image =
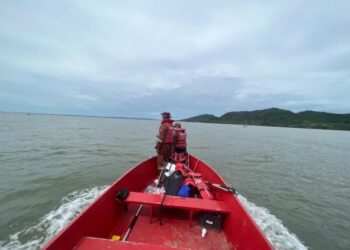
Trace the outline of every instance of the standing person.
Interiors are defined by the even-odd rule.
[[[187,159],[187,148],[186,150],[187,144],[187,134],[185,129],[181,128],[181,123],[179,122],[175,122],[174,125],[173,147],[173,152],[172,157],[173,161],[178,162],[186,163]]]
[[[161,124],[159,128],[159,132],[157,136],[157,142],[156,146],[157,154],[157,163],[158,168],[159,172],[164,167],[164,163],[168,161],[171,156],[172,152],[173,138],[173,121],[171,118],[171,114],[168,112],[163,112],[162,114],[161,112],[162,118]]]

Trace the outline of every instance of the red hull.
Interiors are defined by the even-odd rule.
[[[217,189],[211,189],[219,203],[225,203],[225,209],[231,211],[225,216],[222,232],[209,231],[205,238],[201,239],[201,228],[196,222],[196,212],[193,216],[193,226],[188,225],[188,213],[184,210],[180,210],[175,207],[162,209],[163,225],[159,224],[157,217],[158,210],[154,211],[153,222],[150,224],[150,209],[144,205],[127,242],[111,241],[112,235],[123,235],[128,227],[140,204],[129,204],[127,212],[123,203],[116,201],[115,195],[121,187],[125,187],[134,192],[141,192],[157,177],[156,158],[154,157],[139,164],[130,170],[112,185],[63,230],[50,241],[44,248],[48,250],[59,249],[165,249],[273,249],[271,245],[245,209],[235,196],[227,192]],[[194,157],[190,156],[190,168],[196,167],[195,172],[201,173],[205,180],[213,183],[226,184],[224,180],[208,165]]]

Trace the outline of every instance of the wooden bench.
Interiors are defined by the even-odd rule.
[[[212,212],[226,214],[230,213],[230,209],[228,205],[223,201],[211,200],[195,198],[184,197],[174,196],[166,196],[166,197],[162,205],[164,207],[176,208],[178,209],[189,210],[189,225],[192,226],[192,217],[194,211]],[[164,196],[165,195],[136,192],[130,192],[126,200],[122,201],[128,204],[139,204],[146,205],[150,206],[150,223],[152,223],[153,214],[156,206],[160,206]]]

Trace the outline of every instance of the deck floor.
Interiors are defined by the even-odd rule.
[[[128,239],[130,241],[155,244],[181,248],[198,249],[218,250],[219,249],[233,249],[232,243],[228,242],[223,231],[217,232],[209,229],[205,238],[201,238],[201,232],[202,228],[197,223],[196,219],[194,218],[192,227],[189,226],[188,217],[188,213],[185,211],[167,208],[163,208],[162,213],[162,217],[163,225],[160,225],[157,211],[153,219],[153,223],[149,223],[149,212],[148,207],[143,207],[142,211],[139,216],[135,225]]]

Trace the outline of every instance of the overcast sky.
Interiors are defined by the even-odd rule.
[[[75,1],[69,0],[29,1],[0,1],[0,111],[6,111],[159,118],[160,111],[168,110],[178,119],[205,113],[221,115],[229,111],[251,110],[276,107],[297,111],[308,109],[350,114],[350,1],[169,1]]]

